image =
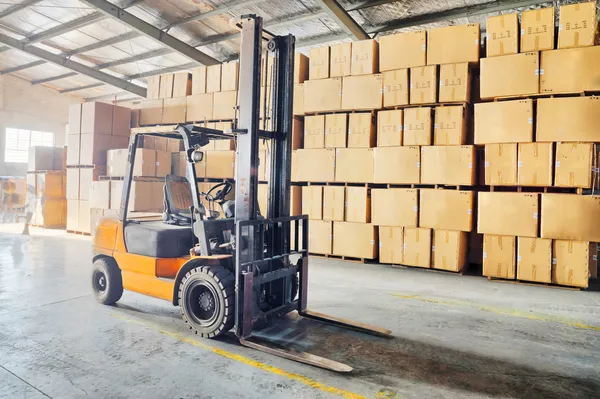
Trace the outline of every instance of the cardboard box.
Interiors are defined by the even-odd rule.
[[[382,108],[383,100],[383,81],[381,73],[376,75],[349,76],[343,78],[343,84],[341,110],[373,110]]]
[[[258,179],[260,181],[269,181],[270,177],[270,170],[271,168],[270,159],[271,152],[268,150],[259,149],[259,156]]]
[[[66,173],[66,199],[71,200],[79,200],[79,187],[80,173],[79,175],[80,168],[67,168]]]
[[[187,162],[186,153],[183,151],[179,152],[171,153],[171,174],[178,176],[186,177]]]
[[[345,202],[345,221],[350,222],[367,223],[371,223],[371,193],[369,188],[365,187],[346,187]]]
[[[113,106],[112,131],[112,135],[119,136],[124,136],[129,137],[131,132],[132,120],[132,110],[129,108],[117,106]]]
[[[332,149],[300,149],[295,151],[295,166],[293,174],[293,181],[316,182],[331,182],[335,181],[336,151]]]
[[[531,281],[545,283],[551,283],[552,255],[552,240],[548,239],[525,237],[517,237],[517,280]]]
[[[343,148],[347,146],[348,122],[348,114],[343,113],[341,114],[331,114],[325,115],[325,143],[324,141],[325,148]],[[309,118],[310,117],[306,117],[305,120]]]
[[[206,92],[211,93],[220,92],[221,88],[222,64],[218,64],[216,65],[212,65],[207,67],[207,75]]]
[[[323,220],[340,221],[344,221],[345,205],[345,187],[341,186],[325,186],[323,189]]]
[[[523,11],[521,15],[521,30],[520,51],[523,53],[533,51],[546,50],[554,48],[555,16],[554,7]]]
[[[375,74],[379,73],[379,43],[374,39],[369,39],[365,40],[352,42],[351,76],[361,75]]]
[[[476,63],[479,62],[480,44],[480,26],[478,22],[477,24],[459,25],[429,29],[428,34],[427,64],[430,65],[466,62]]]
[[[237,61],[222,63],[221,86],[221,91],[225,92],[230,91],[238,91],[238,82],[239,64]]]
[[[72,104],[69,108],[68,127],[68,135],[77,135],[81,134],[81,125],[82,107],[82,103]]]
[[[101,134],[108,135],[112,134],[113,105],[100,102],[88,102],[82,104],[81,125],[81,134]]]
[[[435,229],[471,232],[473,229],[474,195],[473,191],[469,191],[430,189],[420,189],[419,218],[419,226]]]
[[[292,128],[292,150],[300,149],[304,147],[304,118],[298,117],[293,117]]]
[[[107,151],[107,175],[113,177],[121,177],[125,176],[129,149],[116,149]],[[141,167],[141,161],[143,156],[138,157],[137,154],[141,154],[143,149],[138,148],[136,151],[136,166]],[[134,170],[135,173],[135,167]]]
[[[294,84],[302,84],[304,81],[309,79],[309,58],[305,55],[296,51],[294,61]]]
[[[494,16],[488,16],[486,19],[486,57],[500,56],[519,53],[519,24],[518,13],[513,13]]]
[[[78,226],[78,231],[85,233],[91,233],[91,217],[90,210],[89,201],[85,200],[79,200],[78,209],[78,219],[79,217]]]
[[[408,227],[404,227],[404,237],[403,264],[407,266],[430,268],[431,266],[432,233],[431,229]]]
[[[147,77],[146,81],[147,85],[147,93],[146,98],[151,99],[156,99],[160,98],[160,75],[155,75],[157,76],[151,76]]]
[[[214,93],[213,102],[213,119],[235,119],[237,114],[236,107],[237,109],[238,91],[229,91],[225,92]]]
[[[235,175],[235,151],[205,151],[206,163],[206,177],[210,178],[233,179]]]
[[[207,86],[207,66],[199,66],[191,70],[192,76],[192,90],[191,94],[194,95],[205,94]]]
[[[558,49],[577,47],[591,46],[595,45],[597,41],[598,27],[596,5],[596,1],[564,5],[560,5],[559,21],[558,44]]]
[[[421,184],[469,185],[475,185],[475,146],[425,146],[421,147]]]
[[[596,167],[595,150],[595,144],[591,143],[556,143],[556,158],[555,167],[554,186],[561,187],[569,187],[592,188],[592,179],[595,174],[593,171]]]
[[[426,43],[426,30],[416,30],[418,31],[404,32],[380,37],[380,44],[379,63],[380,71],[389,71],[413,67],[423,66],[427,64],[426,52],[427,48]]]
[[[156,176],[157,151],[153,150],[137,148],[133,169],[133,176],[143,176],[152,177]],[[108,168],[109,172],[109,176],[125,176],[128,153],[128,150],[119,150],[115,151],[109,151],[111,162]]]
[[[66,231],[79,231],[79,200],[67,200],[66,227]]]
[[[373,150],[364,148],[339,148],[335,150],[335,182],[358,183],[368,183],[373,182],[373,178],[374,174],[373,169]]]
[[[69,134],[66,138],[67,146],[67,151],[66,162],[68,166],[76,165],[80,165],[80,155],[81,135],[73,135]]]
[[[181,98],[172,98],[163,100],[162,121],[163,124],[176,123],[183,123],[186,119],[186,109],[187,101],[185,96]]]
[[[185,97],[192,94],[192,78],[190,73],[186,72],[178,72],[173,74],[173,93],[172,97],[175,98]]]
[[[309,240],[308,246],[310,253],[325,254],[332,254],[333,244],[333,222],[329,221],[313,220],[309,222],[309,227],[310,233],[308,234]]]
[[[173,98],[173,90],[174,78],[173,74],[164,74],[160,76],[159,97],[160,99]]]
[[[164,177],[171,173],[171,153],[166,151],[156,151],[156,159],[154,176],[159,177]]]
[[[342,108],[342,78],[330,78],[332,79],[309,80],[304,82],[304,113],[340,111]]]
[[[28,163],[28,171],[32,171],[53,170],[55,164],[54,160],[55,154],[55,147],[37,146],[33,146],[29,148]]]
[[[90,208],[95,208],[110,209],[110,181],[105,180],[103,181],[94,181],[90,183],[89,204]]]
[[[548,51],[543,51],[541,55],[541,66],[543,73],[540,77],[540,93],[579,93],[587,91],[600,91],[600,70],[596,67],[600,61],[600,46],[587,47]]]
[[[467,263],[468,237],[466,232],[443,230],[433,230],[432,258],[432,268],[457,272],[461,271],[465,267]]]
[[[391,110],[387,111],[379,111],[377,114],[377,147],[386,147],[403,146],[403,129],[404,119],[402,110]]]
[[[309,219],[319,220],[323,219],[323,186],[302,186],[302,214],[308,215]]]
[[[333,254],[335,255],[352,257],[364,259],[374,259],[378,256],[377,233],[376,227],[370,224],[361,223],[333,222]]]
[[[505,279],[515,279],[516,271],[516,237],[512,236],[491,235],[485,234],[483,246],[483,276],[502,278]]]
[[[518,185],[525,186],[538,186],[542,187],[551,186],[553,181],[553,173],[552,175],[554,155],[553,143],[539,143],[520,143],[518,146]]]
[[[79,172],[79,200],[89,200],[90,188],[91,183],[98,180],[100,176],[106,174],[106,167],[96,167],[94,168],[81,168]]]
[[[80,150],[79,165],[106,165],[106,154],[107,150],[119,148],[127,148],[129,142],[128,137],[106,135],[100,134],[82,134],[80,137]]]
[[[523,100],[505,101],[474,104],[474,110],[475,127],[474,134],[474,144],[512,143],[533,142],[533,100],[527,99]]]
[[[310,65],[309,70],[309,80],[325,79],[330,77],[330,46],[320,46],[322,47],[311,48],[309,54]]]
[[[414,67],[410,69],[410,104],[425,104],[437,102],[437,90],[438,86],[437,73],[437,65],[428,65],[430,66],[418,67]]]
[[[348,132],[348,140],[347,144],[348,148],[371,148],[375,146],[376,142],[375,125],[372,113],[349,113]]]
[[[464,63],[446,64],[440,66],[439,93],[439,102],[470,102],[471,96],[471,79],[469,63]]]
[[[302,215],[302,191],[300,186],[291,186],[290,201],[290,216],[298,216]]]
[[[541,238],[548,238],[565,240],[588,241],[596,242],[600,241],[600,227],[597,222],[600,217],[600,196],[585,196],[574,194],[549,194],[543,193],[541,201]]]
[[[162,212],[164,207],[163,198],[164,198],[163,191],[164,182],[134,181],[131,184],[128,212]],[[122,187],[115,186],[115,192],[122,192]],[[121,200],[120,196],[115,199],[119,204]],[[111,195],[111,205],[113,200]],[[118,182],[110,182],[114,184]],[[113,192],[111,186],[111,193]]]
[[[536,141],[561,142],[596,142],[600,141],[600,132],[597,127],[600,125],[600,97],[565,97],[561,98],[552,98],[538,99],[537,106]]]
[[[537,237],[538,233],[539,215],[539,195],[535,193],[501,192],[478,192],[478,233],[500,235],[515,235],[527,237]]]
[[[304,84],[294,84],[293,105],[293,115],[304,115]]]
[[[213,93],[208,93],[206,94],[202,94],[194,95],[186,97],[186,106],[187,110],[186,115],[186,120],[189,122],[202,121],[209,120],[213,118]]]
[[[410,88],[408,76],[408,69],[398,69],[400,70],[387,71],[382,73],[383,81],[383,99],[384,107],[391,107],[409,104],[409,92]]]
[[[163,109],[163,99],[154,99],[152,100],[145,100],[141,101],[140,106],[140,119],[139,121],[140,125],[154,125],[162,123]]]
[[[405,146],[401,147],[380,147],[373,149],[374,167],[374,183],[399,184],[416,184],[420,183],[420,148],[417,146]]]
[[[539,52],[530,52],[524,53],[487,58],[481,59],[480,95],[482,99],[510,96],[516,96],[536,94],[540,92],[540,79]]]
[[[110,201],[110,209],[116,210],[120,209],[122,197],[123,187],[123,180],[115,180],[110,182],[110,194],[111,192]],[[133,185],[131,189],[133,191]]]
[[[489,144],[485,145],[485,184],[493,186],[512,186],[517,185],[517,143],[505,143],[503,144]]]
[[[352,43],[348,42],[330,46],[330,77],[340,77],[347,76],[351,75],[352,51]]]
[[[304,126],[304,148],[310,149],[313,148],[325,148],[325,115],[315,115],[313,116],[306,116]]]
[[[553,245],[552,274],[552,283],[569,286],[573,286],[587,288],[589,283],[589,277],[595,275],[597,270],[597,253],[598,251],[597,244],[583,241],[573,241],[555,240]]]
[[[260,184],[259,183],[257,192],[258,191],[257,195],[259,210],[260,215],[267,216],[268,210],[268,204],[269,186],[266,184]]]
[[[404,231],[403,227],[380,226],[378,227],[379,243],[379,262],[385,264],[403,264]]]
[[[54,198],[59,199],[65,199],[66,195],[66,179],[64,175],[52,173],[36,173],[36,194],[37,198],[50,199]]]
[[[435,108],[434,139],[434,145],[463,145],[467,144],[467,127],[466,108],[462,106],[444,106]]]
[[[419,193],[417,189],[395,189],[372,189],[371,194],[371,221],[374,225],[381,226],[405,226],[414,227],[418,226],[419,210]]]
[[[403,145],[407,146],[428,145],[432,145],[432,133],[433,129],[432,116],[432,107],[420,107],[418,108],[408,108],[404,110]]]

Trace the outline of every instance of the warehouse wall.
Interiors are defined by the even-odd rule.
[[[55,146],[61,146],[65,145],[65,129],[68,122],[68,109],[71,104],[81,102],[78,98],[70,95],[60,94],[55,90],[41,86],[32,86],[28,81],[11,76],[0,76],[0,176],[13,175],[25,175],[27,170],[27,164],[11,163],[4,163],[5,128],[18,128],[51,132],[55,133]]]

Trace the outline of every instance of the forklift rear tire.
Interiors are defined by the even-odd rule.
[[[231,272],[221,266],[201,266],[190,270],[183,278],[179,287],[178,297],[183,319],[194,332],[206,338],[214,338],[230,330],[234,325],[235,293],[235,279]]]
[[[92,286],[95,298],[99,302],[106,305],[111,305],[117,302],[121,297],[123,293],[123,288],[121,271],[113,258],[98,258],[93,262],[92,273]]]

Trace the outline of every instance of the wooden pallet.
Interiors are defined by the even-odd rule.
[[[488,281],[505,283],[522,285],[531,286],[544,287],[558,289],[568,290],[575,291],[579,291],[584,289],[580,287],[576,287],[564,286],[551,283],[547,283],[535,282],[519,280],[513,280],[496,277],[487,276]]]
[[[553,186],[549,187],[523,186],[495,186],[484,186],[480,187],[480,191],[501,192],[512,192],[535,193],[553,193],[576,194],[582,195],[585,194],[591,194],[591,189],[578,188],[570,187],[557,187]]]
[[[133,176],[132,180],[135,181],[157,182],[164,182],[165,178],[163,177],[159,177]],[[98,177],[99,181],[123,181],[125,177],[119,176],[100,176]]]
[[[91,233],[78,231],[70,230],[66,230],[68,234],[69,233],[79,235],[87,236],[91,236]]]
[[[419,108],[428,107],[432,108],[441,107],[462,106],[464,108],[468,108],[474,106],[470,102],[459,101],[455,102],[436,102],[420,104],[409,104],[389,106],[384,106],[382,110],[402,110],[408,108]]]
[[[598,96],[600,92],[596,91],[584,91],[580,92],[571,92],[549,93],[537,93],[518,95],[503,96],[492,98],[480,99],[485,102],[497,102],[515,100],[520,100],[531,99],[535,101],[540,98],[552,98],[575,97]]]
[[[27,174],[50,174],[63,175],[67,172],[64,170],[37,170],[35,171],[28,171]]]
[[[378,261],[375,259],[359,258],[355,257],[343,256],[338,255],[326,254],[309,253],[309,256],[331,259],[347,261],[357,263],[375,263]]]

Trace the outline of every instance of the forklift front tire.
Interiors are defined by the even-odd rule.
[[[92,286],[94,295],[97,301],[106,305],[111,305],[117,302],[121,297],[123,293],[123,288],[121,271],[113,258],[102,257],[95,260],[92,269]]]

